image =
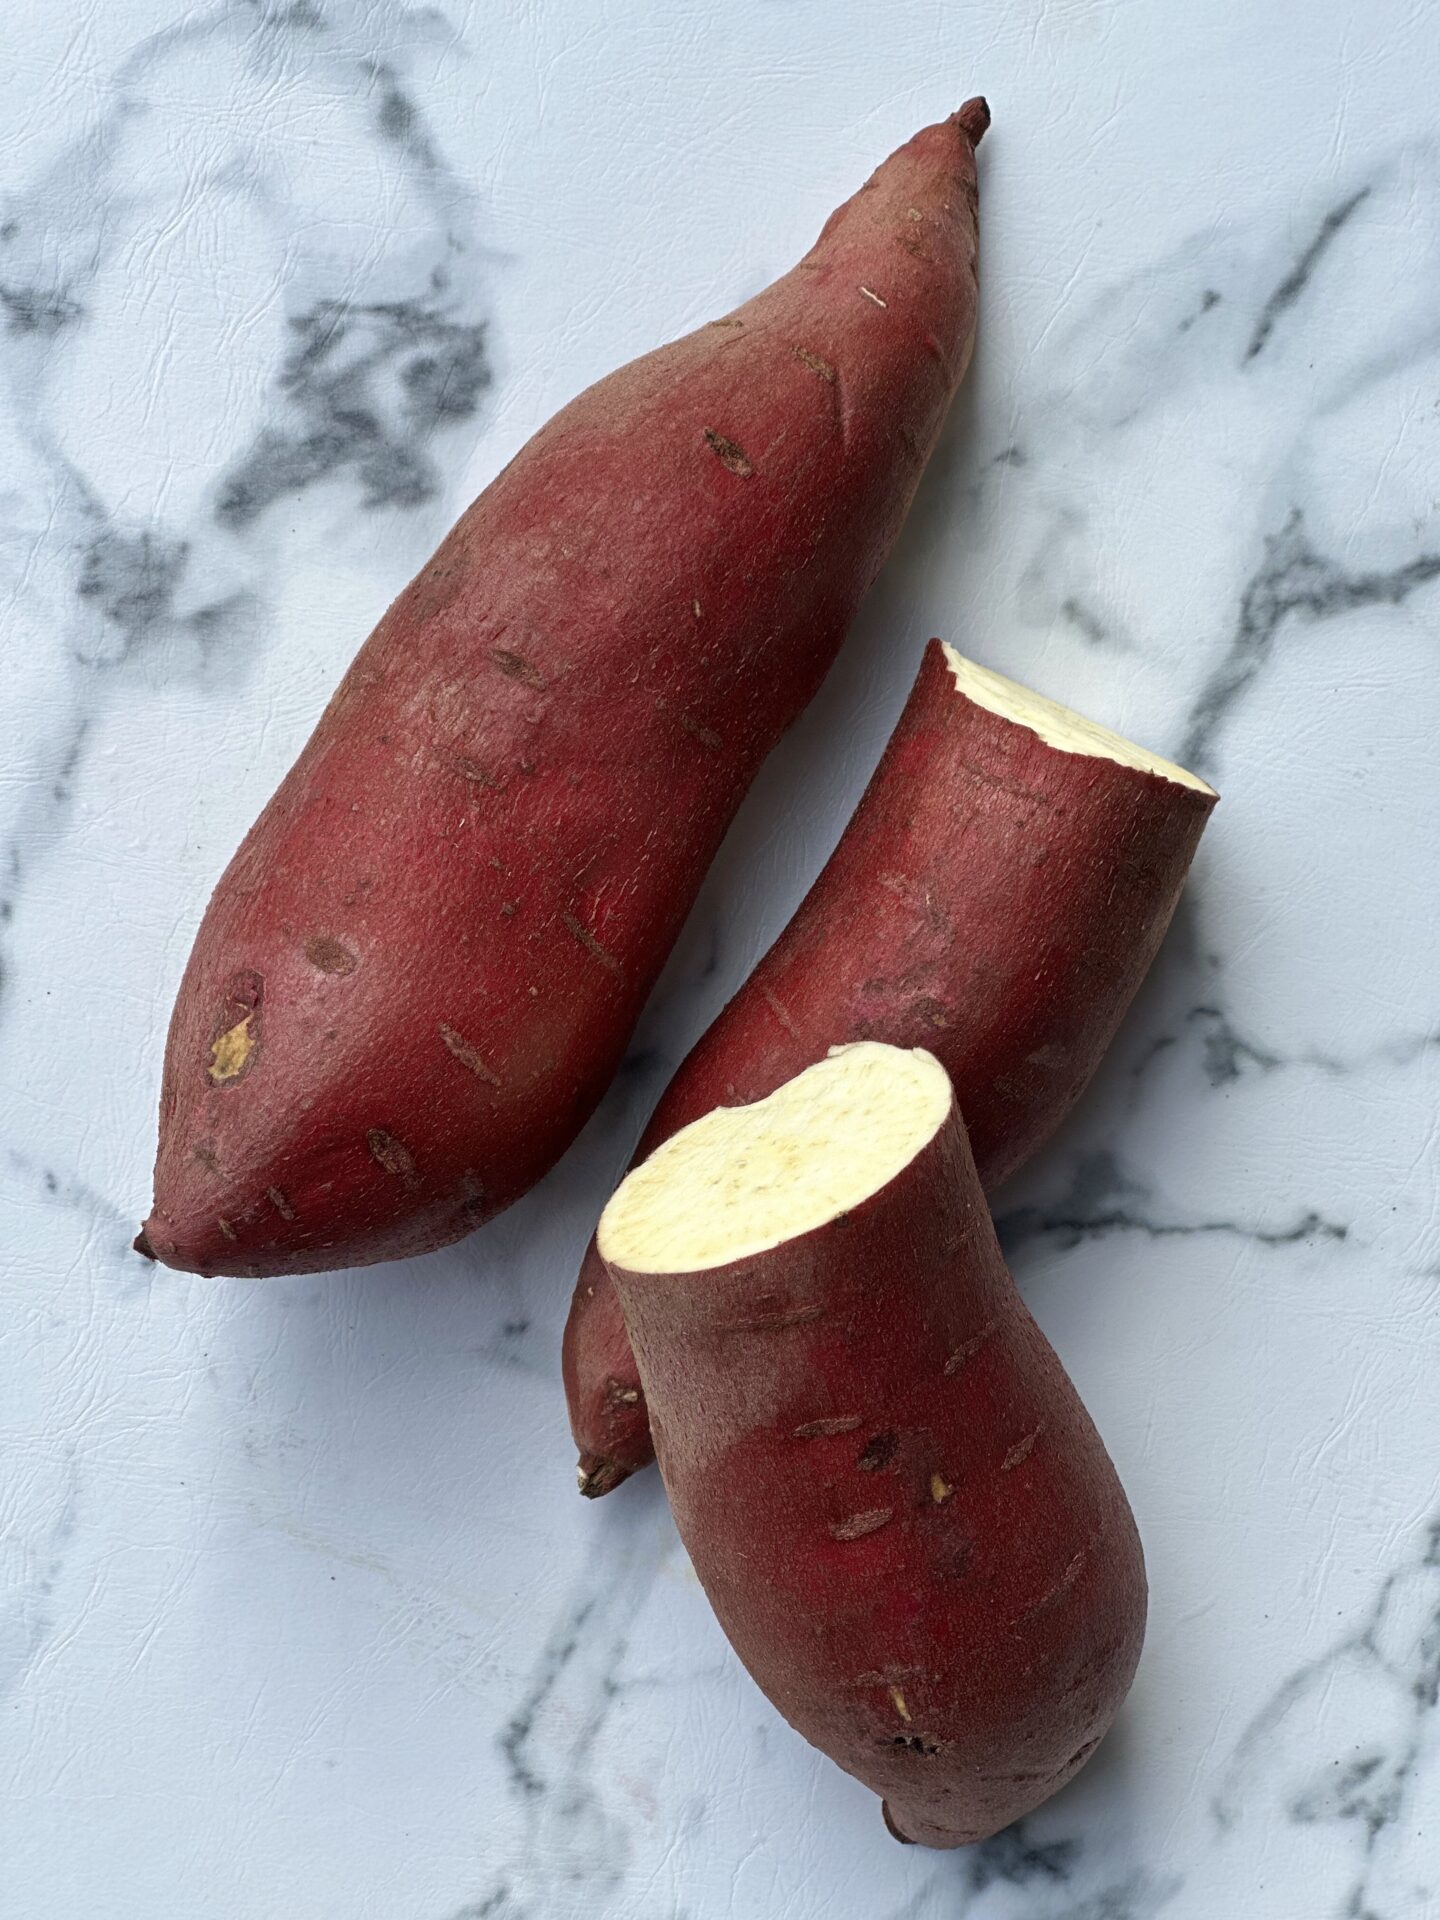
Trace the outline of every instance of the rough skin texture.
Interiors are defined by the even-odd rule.
[[[162,1087],[155,1206],[136,1247],[175,1266],[209,1274],[269,1274],[324,1269],[423,1252],[459,1237],[523,1194],[566,1149],[601,1095],[736,806],[775,741],[816,691],[858,604],[892,544],[970,354],[975,310],[976,180],[973,148],[989,119],[980,101],[903,146],[831,220],[805,260],[746,306],[601,381],[550,421],[468,511],[361,650],[304,751],[223,875],[200,928],[172,1020]]]
[[[956,1108],[899,1177],[845,1216],[751,1259],[684,1276],[613,1273],[639,1360],[667,1491],[682,1540],[728,1638],[758,1684],[797,1731],[885,1799],[888,1824],[899,1837],[938,1847],[964,1845],[1002,1828],[1056,1792],[1095,1749],[1128,1691],[1142,1642],[1147,1592],[1140,1540],[1111,1460],[1062,1368],[1017,1295],[1002,1260]]]
[[[713,1106],[754,1102],[843,1041],[871,1039],[932,1050],[951,1075],[986,1190],[1014,1171],[1059,1124],[1096,1069],[1164,936],[1214,797],[1114,762],[1061,752],[959,693],[939,642],[931,641],[909,701],[856,813],[829,862],[781,936],[682,1063],[640,1140],[635,1162]],[[564,1338],[563,1371],[583,1493],[603,1495],[653,1458],[644,1396],[619,1305],[592,1239],[578,1279]]]

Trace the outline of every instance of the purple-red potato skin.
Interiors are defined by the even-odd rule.
[[[221,878],[197,936],[172,1019],[162,1084],[155,1206],[136,1247],[174,1266],[207,1274],[279,1275],[418,1254],[456,1239],[518,1198],[556,1162],[595,1107],[737,805],[769,750],[818,688],[858,604],[891,547],[971,352],[976,300],[976,142],[989,119],[978,100],[901,147],[838,212],[799,266],[736,312],[600,381],[546,425],[472,506],[366,642],[300,757]]]
[[[1047,746],[1035,733],[979,706],[957,688],[940,643],[930,642],[913,691],[860,805],[829,861],[787,927],[679,1067],[640,1140],[633,1164],[712,1107],[757,1101],[841,1042],[870,1039],[933,1051],[952,1077],[983,1185],[991,1191],[1053,1132],[1092,1076],[1164,937],[1215,796],[1128,766]],[[578,1279],[564,1336],[562,1366],[583,1492],[603,1495],[653,1458],[645,1402],[619,1303],[592,1238]]]
[[[1133,1517],[1111,1461],[1074,1388],[1014,1289],[997,1244],[957,1108],[897,1177],[846,1215],[752,1258],[680,1276],[613,1272],[639,1362],[667,1493],[684,1546],[732,1646],[763,1691],[798,1732],[885,1799],[887,1820],[900,1837],[938,1847],[963,1845],[1003,1828],[1057,1791],[1093,1752],[1126,1695],[1140,1654],[1146,1610],[1145,1564]]]

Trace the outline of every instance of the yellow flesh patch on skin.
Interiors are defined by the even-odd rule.
[[[949,1112],[952,1096],[947,1073],[929,1052],[863,1042],[840,1047],[759,1102],[716,1110],[677,1133],[626,1179],[608,1205],[599,1224],[599,1251],[610,1263],[633,1272],[695,1272],[750,1257],[824,1225],[857,1206],[890,1182],[936,1134]]]
[[[252,1015],[246,1015],[241,1021],[218,1037],[211,1046],[212,1062],[208,1070],[211,1081],[219,1083],[235,1078],[243,1069],[255,1043],[249,1031]]]
[[[941,644],[959,690],[977,705],[1034,732],[1045,744],[1064,752],[1100,758],[1160,776],[1172,782],[1209,795],[1214,790],[1197,776],[1073,711],[959,655],[952,647]]]

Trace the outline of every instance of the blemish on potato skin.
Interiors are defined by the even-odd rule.
[[[952,1496],[954,1489],[938,1471],[931,1474],[929,1485],[931,1501],[935,1504],[942,1504]]]
[[[334,935],[322,934],[312,936],[305,941],[303,950],[306,960],[319,971],[327,974],[345,976],[355,972],[359,964],[358,956]]]
[[[888,1524],[893,1517],[894,1509],[888,1508],[866,1510],[829,1525],[829,1533],[837,1542],[849,1542],[867,1536]]]
[[[767,986],[761,985],[761,995],[766,1005],[779,1024],[793,1038],[798,1039],[799,1035],[791,1017],[783,1005]]]
[[[905,1722],[910,1723],[911,1717],[903,1692],[898,1686],[891,1686],[890,1691],[890,1696],[896,1710]]]
[[[891,1429],[873,1435],[859,1455],[856,1463],[861,1471],[870,1472],[880,1471],[893,1460],[898,1446],[898,1435]]]
[[[716,751],[723,746],[722,737],[716,732],[687,714],[681,714],[681,724],[685,731],[693,736],[704,746]]]
[[[801,346],[796,346],[792,348],[793,356],[829,385],[835,385],[837,377],[835,368],[821,356]]]
[[[1000,1471],[1005,1472],[1011,1471],[1029,1457],[1044,1430],[1044,1422],[1041,1422],[1035,1429],[1025,1436],[1008,1451],[1000,1465]]]
[[[1000,1325],[997,1318],[989,1321],[972,1337],[955,1349],[945,1362],[943,1373],[948,1377],[958,1372],[966,1363],[993,1335]]]
[[[840,1435],[857,1429],[862,1423],[861,1416],[857,1414],[822,1418],[803,1423],[792,1430],[792,1438],[803,1439]]]
[[[535,690],[542,690],[549,684],[541,670],[523,656],[508,649],[493,648],[489,651],[491,659],[503,674]]]
[[[441,1021],[438,1031],[446,1048],[457,1060],[479,1079],[497,1090],[501,1087],[501,1080],[486,1064],[476,1049],[454,1028]]]
[[[758,1313],[740,1320],[719,1323],[719,1330],[727,1332],[764,1332],[781,1331],[813,1322],[822,1316],[825,1308],[820,1304],[807,1304],[797,1307],[776,1309]]]
[[[233,1243],[237,1241],[238,1237],[234,1228],[230,1221],[223,1217],[217,1217],[216,1222],[217,1227],[224,1238]]]
[[[256,1043],[251,1030],[253,1014],[246,1014],[241,1020],[218,1036],[211,1044],[211,1062],[208,1069],[209,1079],[217,1085],[233,1081],[245,1071],[250,1062]]]
[[[608,952],[584,924],[573,915],[567,912],[561,915],[565,927],[580,944],[614,974],[623,977],[623,969],[619,960]]]
[[[371,1157],[387,1172],[400,1179],[409,1190],[419,1185],[419,1179],[413,1156],[403,1143],[384,1129],[372,1128],[367,1131],[366,1140]]]
[[[213,1085],[233,1085],[256,1065],[260,1052],[260,1027],[264,990],[263,975],[247,968],[232,975],[226,987],[212,1034],[208,1077]]]
[[[741,478],[750,478],[754,472],[753,464],[743,449],[737,443],[712,429],[706,428],[704,432],[705,441],[727,471]]]
[[[272,1185],[267,1190],[267,1197],[281,1217],[288,1222],[292,1222],[297,1218],[295,1210],[290,1204],[284,1192],[277,1186]]]

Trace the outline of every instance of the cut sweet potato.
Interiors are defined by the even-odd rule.
[[[1101,1439],[1006,1273],[947,1075],[931,1054],[863,1042],[840,1048],[755,1105],[719,1109],[675,1134],[625,1180],[602,1217],[598,1239],[633,1337],[666,1487],[681,1537],[727,1637],[759,1686],[799,1732],[885,1799],[887,1821],[899,1837],[943,1848],[983,1839],[1062,1787],[1095,1749],[1127,1693],[1140,1653],[1147,1602],[1143,1555],[1129,1506]]]
[[[915,687],[872,781],[834,854],[782,935],[680,1066],[642,1137],[636,1159],[713,1106],[756,1100],[840,1041],[867,1038],[933,1049],[951,1076],[986,1190],[1014,1171],[1059,1124],[1094,1072],[1163,938],[1215,795],[1203,780],[932,641]],[[653,1457],[643,1393],[617,1300],[592,1241],[578,1279],[564,1340],[563,1367],[582,1492],[604,1494]]]

